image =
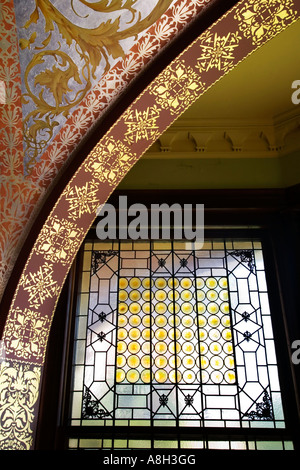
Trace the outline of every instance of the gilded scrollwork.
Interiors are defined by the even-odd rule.
[[[38,398],[41,374],[41,370],[39,366],[33,366],[29,364],[21,364],[14,362],[3,361],[0,366],[0,450],[30,450],[33,440],[33,425],[35,408]]]
[[[89,172],[100,182],[105,182],[114,187],[125,175],[131,167],[136,158],[136,154],[126,145],[120,141],[115,141],[112,137],[108,137],[94,148],[93,152],[84,165],[85,171]]]
[[[151,5],[146,16],[142,17],[137,0],[114,0],[110,2],[103,0],[94,2],[78,0],[76,10],[72,1],[63,9],[56,3],[46,0],[34,0],[34,9],[21,30],[23,34],[19,42],[21,52],[25,51],[30,59],[25,65],[23,101],[29,111],[24,118],[24,137],[26,145],[26,158],[25,167],[27,174],[54,136],[63,121],[76,106],[81,102],[97,79],[108,71],[115,60],[125,58],[124,40],[135,37],[154,23],[171,4],[173,0],[162,0]],[[40,28],[43,23],[43,34],[36,34],[36,28]],[[57,33],[59,33],[62,41],[57,42]],[[127,20],[123,20],[124,13]],[[94,23],[98,18],[98,24]]]
[[[42,361],[44,356],[50,327],[50,320],[41,313],[41,312],[27,308],[23,309],[16,307],[12,311],[7,323],[3,340],[5,345],[5,350],[6,356],[12,355],[21,360],[37,363]]]
[[[250,39],[254,45],[260,45],[273,37],[284,29],[290,22],[296,18],[293,0],[248,0],[236,10],[235,19],[237,19],[239,23],[239,28],[246,38]]]
[[[157,102],[164,109],[170,110],[171,114],[176,114],[181,112],[193,103],[198,97],[201,89],[204,89],[204,84],[199,79],[197,72],[195,72],[191,66],[186,66],[184,61],[174,63],[174,66],[166,68],[157,79],[154,85],[151,86],[150,93],[155,94],[157,98]]]
[[[84,234],[83,229],[77,226],[74,222],[64,218],[60,219],[56,214],[55,216],[49,218],[48,222],[44,226],[40,234],[35,247],[35,253],[42,255],[45,259],[55,263],[60,263],[63,265],[68,265],[76,252],[78,245],[82,239]]]

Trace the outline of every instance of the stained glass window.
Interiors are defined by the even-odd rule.
[[[75,346],[72,379],[72,401],[69,425],[82,428],[88,426],[99,427],[99,435],[92,440],[78,437],[70,439],[70,448],[187,448],[288,448],[293,445],[287,440],[275,438],[275,431],[283,430],[285,426],[262,249],[260,240],[207,240],[200,250],[190,242],[162,241],[138,241],[114,242],[86,241],[83,248],[83,264],[77,302]],[[128,437],[115,439],[108,432],[116,427],[145,428],[144,438],[135,439]],[[243,438],[233,432],[234,438],[221,440],[207,437],[213,429],[241,430],[249,437]],[[157,439],[146,430],[164,427],[169,430],[168,438]],[[271,439],[259,441],[252,432],[258,429],[269,430]]]

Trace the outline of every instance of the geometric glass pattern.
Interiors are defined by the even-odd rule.
[[[70,426],[98,426],[106,430],[124,426],[150,428],[158,426],[189,432],[194,429],[200,430],[233,428],[251,431],[258,428],[281,429],[285,427],[262,250],[261,242],[256,240],[206,240],[200,250],[192,242],[178,241],[86,241],[83,248],[83,264],[77,302],[76,326],[72,381]],[[70,448],[129,448],[142,445],[127,438],[116,440],[98,438],[92,442],[76,438],[70,440]],[[184,440],[175,437],[169,441],[165,439],[163,444],[153,438],[143,441],[146,449],[162,446],[208,448],[218,444],[204,436],[205,432],[202,437]],[[267,444],[254,438],[228,444],[227,439],[224,448],[258,448]],[[271,448],[288,448],[291,444],[272,437]]]

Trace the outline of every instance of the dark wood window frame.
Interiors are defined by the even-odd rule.
[[[288,436],[293,441],[296,451],[300,448],[300,416],[298,399],[300,387],[300,366],[291,364],[291,345],[293,341],[300,338],[300,331],[297,302],[297,289],[300,279],[300,250],[299,245],[300,223],[299,211],[300,207],[300,186],[287,189],[270,190],[168,191],[142,191],[114,192],[109,202],[117,204],[117,198],[121,193],[128,196],[128,205],[138,201],[148,206],[153,203],[202,203],[205,207],[205,235],[212,237],[229,236],[250,237],[257,236],[262,240],[266,267],[266,273],[269,290],[275,340],[278,352],[277,357],[283,396],[288,397],[284,404],[284,409],[287,420]],[[42,387],[41,403],[36,441],[36,450],[65,450],[67,438],[70,432],[67,428],[68,404],[68,394],[70,379],[72,340],[74,336],[74,294],[78,280],[77,274],[80,262],[80,251],[66,281],[55,313],[50,335]],[[95,228],[93,226],[88,236],[93,237]],[[237,428],[236,433],[240,434],[241,430]],[[88,428],[85,433],[90,433]]]

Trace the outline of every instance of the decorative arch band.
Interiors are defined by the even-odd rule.
[[[5,360],[0,365],[0,449],[29,449],[33,446],[35,422],[38,412],[40,384],[51,323],[63,283],[88,230],[95,218],[97,208],[105,202],[126,174],[144,153],[173,122],[204,93],[226,74],[236,67],[239,63],[268,41],[299,19],[300,0],[249,0],[240,2],[201,35],[171,63],[155,79],[127,109],[91,151],[62,192],[37,237],[17,287],[7,318],[2,339],[5,350]],[[14,386],[18,381],[25,386],[21,389]],[[22,421],[18,420],[18,408],[22,415]]]

